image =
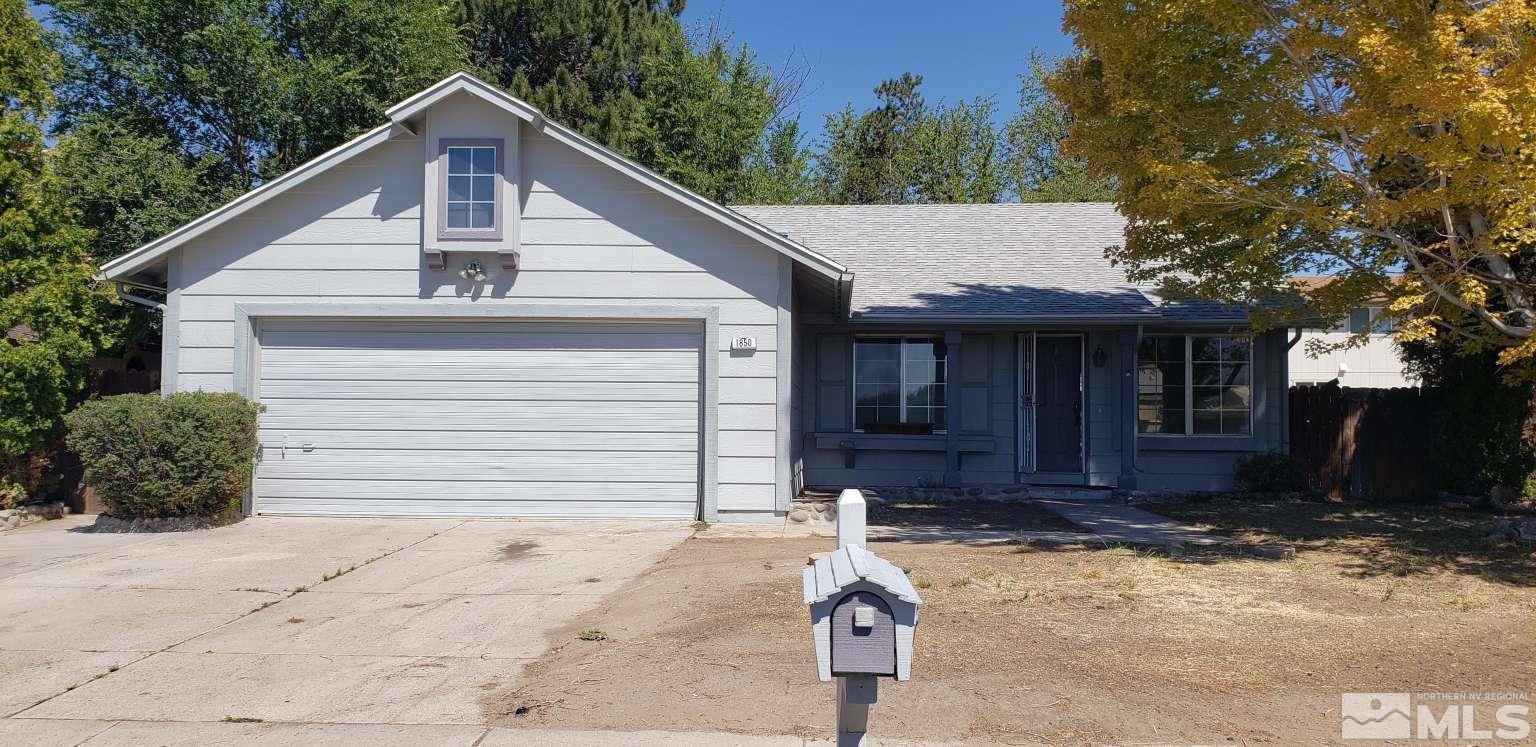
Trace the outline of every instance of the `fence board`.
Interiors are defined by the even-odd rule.
[[[1434,440],[1431,395],[1415,388],[1391,389],[1347,389],[1332,383],[1321,386],[1300,386],[1289,389],[1291,454],[1301,464],[1314,488],[1335,499],[1423,499],[1433,497],[1436,483],[1430,449]]]

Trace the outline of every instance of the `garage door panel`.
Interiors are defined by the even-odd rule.
[[[473,501],[483,503],[555,500],[599,503],[646,502],[664,502],[693,504],[698,497],[692,485],[659,485],[652,483],[609,483],[590,481],[555,483],[506,482],[490,483],[452,479],[394,480],[359,480],[346,485],[342,481],[263,478],[257,480],[256,486],[267,498],[360,500],[388,502],[390,506],[421,500],[424,496],[439,500]]]
[[[519,351],[584,355],[594,353],[594,345],[604,350],[655,351],[659,350],[688,351],[696,346],[697,334],[691,331],[665,331],[607,332],[585,331],[568,332],[550,331],[431,331],[438,328],[425,328],[419,331],[390,331],[386,334],[374,334],[343,329],[281,332],[281,348],[323,352],[336,350],[363,351],[443,350],[448,351]]]
[[[689,517],[695,514],[699,491],[700,337],[698,326],[485,321],[283,319],[261,322],[258,391],[265,409],[261,417],[262,458],[255,483],[257,512],[383,515]]]
[[[511,401],[546,400],[557,397],[573,397],[582,401],[599,401],[603,400],[660,402],[665,401],[695,403],[700,395],[695,381],[662,382],[628,381],[624,387],[613,387],[610,382],[535,381],[513,384],[503,381],[455,381],[450,385],[416,380],[396,381],[264,380],[261,395],[266,402],[289,400],[466,400],[479,401],[498,400]]]
[[[270,448],[279,448],[285,435],[290,449],[308,443],[321,450],[388,449],[414,452],[443,450],[450,451],[471,450],[484,452],[577,450],[593,452],[620,451],[694,452],[698,444],[697,433],[690,431],[667,433],[648,432],[642,439],[628,433],[533,431],[510,432],[502,431],[481,432],[457,430],[374,431],[362,430],[287,430],[264,427],[259,434],[260,441]],[[771,431],[767,436],[771,445]]]
[[[473,482],[569,482],[578,481],[651,483],[692,482],[697,478],[697,463],[693,452],[541,452],[411,451],[302,450],[267,447],[262,458],[266,476],[273,478],[410,480],[424,480],[451,475]]]
[[[669,502],[639,500],[577,505],[565,500],[528,500],[508,501],[501,499],[479,501],[451,498],[437,499],[427,508],[418,501],[394,501],[350,498],[336,499],[301,499],[271,498],[263,509],[265,515],[329,515],[346,516],[457,517],[515,516],[520,518],[579,519],[675,519],[688,517],[696,501],[692,499]]]
[[[610,361],[580,362],[564,358],[539,362],[508,363],[499,361],[418,363],[414,354],[403,353],[372,361],[360,369],[361,360],[320,363],[295,363],[281,358],[274,360],[267,351],[263,351],[262,369],[263,380],[386,381],[455,382],[459,381],[598,382],[610,383],[641,382],[697,382],[697,361],[614,362]]]

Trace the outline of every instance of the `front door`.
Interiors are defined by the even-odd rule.
[[[1083,469],[1083,338],[1078,334],[1066,335],[1036,334],[1034,338],[1032,407],[1034,418],[1034,471],[1044,473],[1081,473]]]

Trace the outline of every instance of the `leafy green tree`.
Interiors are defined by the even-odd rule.
[[[741,203],[751,192],[746,165],[765,145],[765,129],[784,107],[793,90],[763,67],[747,47],[732,48],[727,40],[707,32],[692,40],[677,20],[684,7],[682,0],[459,0],[454,17],[464,28],[474,64],[513,94],[532,103],[550,117],[714,200]]]
[[[209,153],[197,158],[181,152],[169,138],[143,135],[106,116],[91,115],[74,126],[59,142],[50,160],[68,198],[78,214],[80,224],[96,232],[91,248],[94,261],[107,262],[170,231],[235,196],[234,189],[216,183],[217,158]]]
[[[1005,185],[1004,152],[995,119],[996,103],[987,97],[930,106],[920,93],[921,76],[908,74],[882,82],[875,90],[877,106],[859,113],[850,105],[826,118],[824,142],[814,161],[819,199],[832,203],[879,204],[950,202],[995,202],[1003,197]]]
[[[733,53],[722,40],[706,40],[701,51],[688,39],[677,39],[643,65],[639,93],[644,105],[625,151],[654,170],[714,200],[725,203],[741,201],[751,190],[746,168],[749,159],[762,147],[763,136],[778,104],[772,96],[772,77],[759,65],[750,51],[742,48]]]
[[[108,312],[109,300],[94,283],[86,247],[91,232],[76,225],[48,165],[41,122],[46,119],[52,99],[48,85],[57,68],[57,58],[42,44],[42,27],[29,15],[25,0],[0,0],[0,169],[0,336],[0,435],[1,479],[20,480],[16,473],[32,461],[27,457],[56,433],[67,405],[85,383],[85,359],[112,342],[115,327]]]
[[[824,202],[839,204],[892,204],[909,202],[914,199],[910,142],[912,134],[927,113],[926,104],[918,90],[922,77],[908,73],[897,78],[884,81],[875,88],[877,107],[857,114],[851,104],[839,112],[826,116],[824,142],[817,160],[818,190]]]
[[[741,202],[760,204],[801,204],[814,201],[816,194],[812,166],[813,153],[803,145],[798,119],[788,119],[770,125],[761,148],[749,161],[747,169],[748,190]]]
[[[221,183],[242,191],[284,172],[380,122],[385,108],[466,64],[468,53],[446,7],[432,0],[50,0],[51,16],[61,32],[67,73],[60,89],[59,127],[65,130],[96,113],[141,136],[167,138],[178,151],[192,158],[215,157]]]
[[[936,203],[987,203],[999,201],[1003,195],[1004,183],[1003,161],[998,132],[994,124],[995,102],[987,98],[978,98],[972,101],[962,100],[951,106],[940,106],[925,114],[912,130],[908,143],[907,170],[913,183],[911,193],[917,201]]]
[[[1066,138],[1071,119],[1064,104],[1043,86],[1052,64],[1039,54],[1031,54],[1028,70],[1019,76],[1019,111],[1003,128],[1006,187],[1020,202],[1104,202],[1113,199],[1113,188],[1108,179],[1090,174],[1084,159],[1063,152],[1062,143]]]

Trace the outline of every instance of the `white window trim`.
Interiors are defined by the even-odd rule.
[[[1197,337],[1246,337],[1242,335],[1204,333],[1156,333],[1143,335],[1143,338],[1184,338],[1183,362],[1185,371],[1183,390],[1185,395],[1184,433],[1147,433],[1140,430],[1139,417],[1140,381],[1137,382],[1137,411],[1134,415],[1137,419],[1137,438],[1169,438],[1173,439],[1204,438],[1244,439],[1254,437],[1254,413],[1259,383],[1253,361],[1257,338],[1248,335],[1249,343],[1247,361],[1249,376],[1250,398],[1247,410],[1247,432],[1234,434],[1218,433],[1194,433],[1193,428],[1195,409],[1193,405],[1193,371],[1192,338]],[[1139,376],[1141,359],[1138,349],[1135,353],[1135,365]]]
[[[498,241],[502,239],[505,220],[504,200],[505,164],[505,140],[497,138],[443,138],[438,141],[437,196],[437,216],[438,224],[437,239],[442,240],[485,240]],[[495,154],[493,205],[493,225],[490,229],[470,228],[449,228],[447,220],[448,194],[448,150],[455,147],[494,148]]]
[[[861,433],[867,432],[858,426],[858,347],[860,341],[894,339],[898,341],[898,389],[900,417],[900,425],[907,425],[906,378],[906,343],[910,340],[934,341],[939,344],[945,344],[944,336],[940,334],[866,334],[854,336],[852,348],[852,369],[850,377],[851,413],[852,432]],[[948,370],[949,351],[946,344],[945,358],[944,405],[946,428],[932,430],[932,435],[943,435],[948,433],[948,425],[950,421],[949,404],[950,383],[947,376]]]

